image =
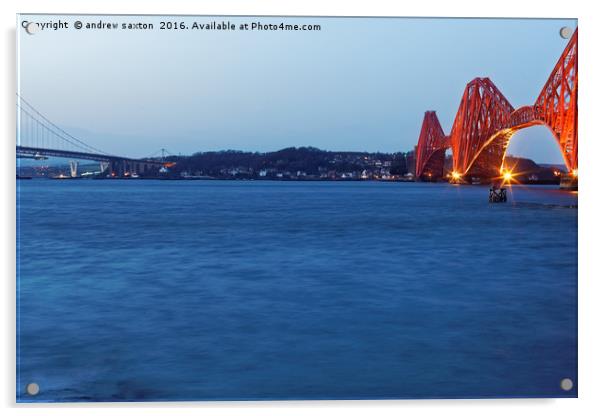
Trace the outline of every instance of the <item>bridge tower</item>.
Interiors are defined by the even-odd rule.
[[[77,177],[78,169],[79,162],[76,160],[71,160],[70,162],[69,160],[70,170],[70,174],[72,178],[73,178]]]
[[[436,111],[426,111],[424,117],[418,143],[415,150],[416,165],[415,174],[417,180],[434,181],[441,179],[444,174],[445,151],[449,146],[449,138],[445,135],[435,112]]]

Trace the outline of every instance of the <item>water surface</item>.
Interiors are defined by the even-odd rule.
[[[247,399],[354,399],[461,397],[576,397],[576,388],[566,393],[559,388],[562,377],[577,377],[577,196],[551,187],[513,187],[508,204],[487,204],[487,187],[436,184],[349,182],[31,180],[18,182],[18,349],[17,392],[19,401],[105,401]],[[27,383],[39,383],[40,394],[32,398],[23,392]]]

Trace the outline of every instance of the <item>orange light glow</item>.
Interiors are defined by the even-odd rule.
[[[573,177],[577,177],[578,175],[578,171],[577,169],[573,169],[572,172],[571,171]]]
[[[460,179],[461,176],[459,172],[453,171],[452,173],[452,177],[455,181],[456,180]]]

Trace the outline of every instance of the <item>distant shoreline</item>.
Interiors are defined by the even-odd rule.
[[[117,164],[108,167],[92,163],[80,165],[75,164],[75,174],[71,169],[71,165],[59,165],[19,166],[16,174],[24,177],[40,177],[70,179],[71,175],[97,179],[152,179],[179,180],[261,180],[313,182],[318,181],[367,181],[390,182],[411,182],[415,180],[415,158],[413,152],[385,153],[351,152],[340,152],[326,151],[309,147],[282,149],[276,152],[260,153],[234,151],[202,152],[187,156],[168,155],[157,161],[157,165],[153,167],[122,164]],[[559,183],[559,174],[563,167],[549,164],[540,165],[529,159],[508,156],[505,161],[512,165],[517,174],[514,180],[524,183]],[[440,172],[422,176],[421,180],[434,180],[445,181],[453,169],[453,159],[447,155]]]
[[[72,178],[68,177],[62,178],[38,177],[16,177],[17,180],[67,181],[69,182],[74,180],[86,182],[90,180],[111,181],[125,181],[129,182],[144,181],[189,182],[189,181],[228,182],[279,182],[312,183],[322,182],[323,183],[349,183],[354,182],[377,183],[410,183],[433,184],[448,184],[449,182],[444,180],[436,181],[419,181],[404,179],[357,179],[353,178],[345,179],[336,179],[310,178],[304,179],[282,178],[278,179],[272,178],[261,179],[255,178],[185,178],[169,177],[161,178],[151,177],[129,178],[86,178],[78,177]],[[521,182],[514,183],[513,185],[559,185],[558,181],[544,180],[539,181]],[[473,186],[489,186],[490,182],[485,182],[480,184],[469,184]]]

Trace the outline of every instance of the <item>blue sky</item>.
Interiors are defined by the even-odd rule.
[[[561,26],[576,27],[576,20],[472,19],[196,17],[54,16],[21,16],[20,20],[84,22],[153,22],[154,31],[45,30],[31,36],[19,27],[19,93],[54,122],[91,145],[116,154],[142,158],[163,147],[175,153],[228,149],[267,151],[293,146],[314,146],[322,149],[395,152],[411,150],[416,143],[425,110],[436,110],[445,131],[449,133],[465,84],[476,76],[489,77],[516,108],[534,102],[566,44],[558,33]],[[156,30],[162,20],[204,23],[225,20],[238,25],[243,22],[321,24],[321,30],[312,32]],[[509,152],[543,162],[558,163],[563,161],[550,133],[542,127],[520,131],[511,142]]]

